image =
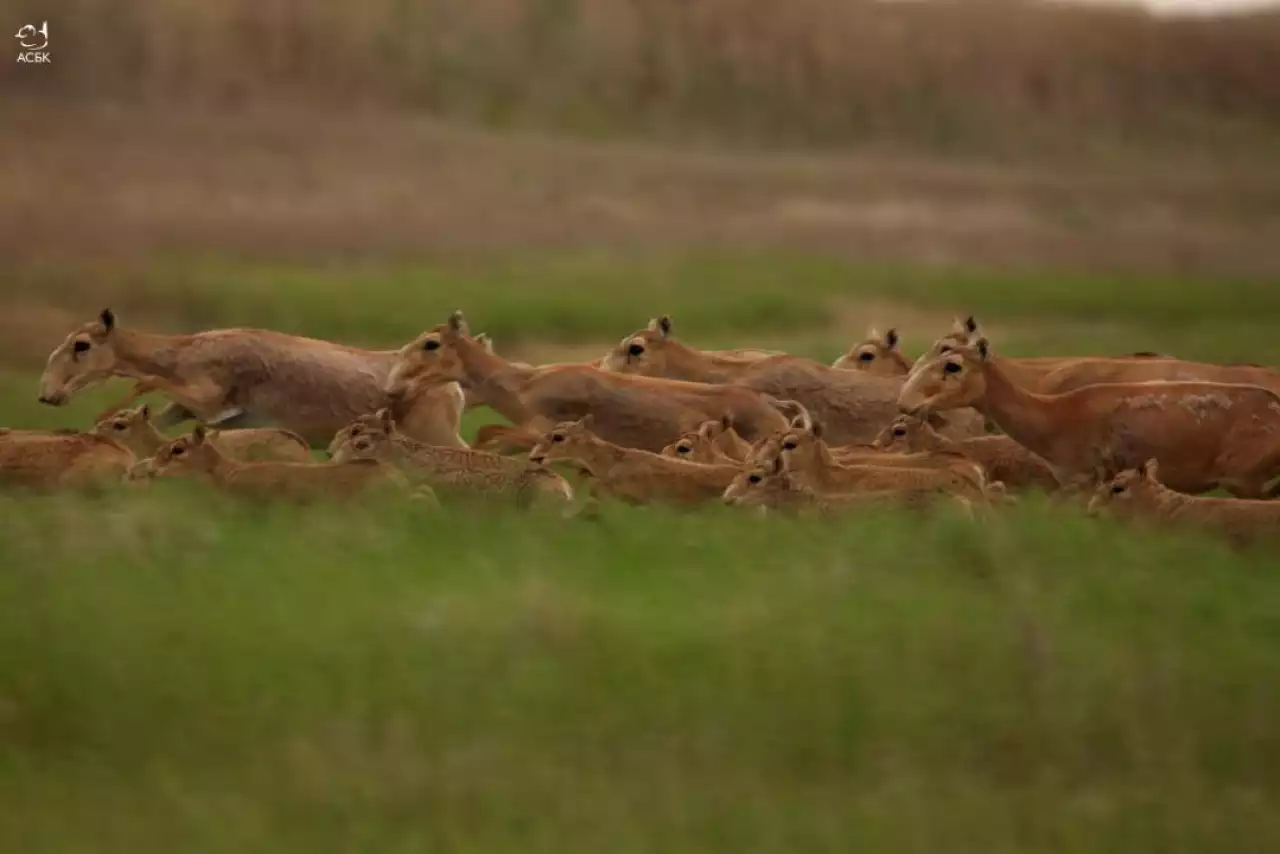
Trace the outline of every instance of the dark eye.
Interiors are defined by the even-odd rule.
[[[944,354],[948,353],[952,351],[952,347],[949,345],[941,345],[938,350],[939,354]]]
[[[1116,485],[1111,488],[1112,494],[1120,494],[1125,491],[1125,487],[1120,485]]]
[[[437,350],[440,346],[440,341],[432,339],[428,340],[424,343],[424,350],[428,351],[432,351]]]
[[[951,374],[959,373],[961,370],[961,365],[954,362],[947,362],[944,367],[944,372]]]
[[[631,355],[638,356],[643,354],[645,349],[642,345],[632,343],[629,348],[629,352]]]
[[[762,478],[759,474],[751,474],[748,478],[749,482],[754,484],[760,482]]]
[[[797,448],[797,442],[790,440],[782,443],[782,448],[785,450],[793,450]]]
[[[860,361],[865,362],[869,362],[875,360],[875,355],[870,352],[862,352],[858,357]]]
[[[564,435],[557,434],[552,436],[552,443],[560,443],[564,441]]]
[[[905,436],[906,432],[905,428],[900,427],[893,429],[893,435],[899,437]]]
[[[82,353],[88,351],[91,346],[89,342],[85,341],[76,341],[73,346],[74,353]]]
[[[177,447],[172,450],[172,456],[180,456],[184,454],[184,448],[180,447]]]
[[[685,454],[689,453],[691,449],[686,446],[677,446],[677,453],[681,454]]]
[[[124,423],[117,423],[119,422],[113,424],[114,429],[118,431],[125,431],[128,425]]]

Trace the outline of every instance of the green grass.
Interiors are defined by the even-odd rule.
[[[399,506],[294,509],[234,506],[200,490],[169,483],[124,499],[32,499],[5,506],[0,531],[0,849],[19,851],[835,851],[1261,851],[1280,843],[1280,681],[1280,589],[1268,553],[1233,553],[1205,539],[1152,540],[1032,503],[983,528],[951,517],[907,518],[869,513],[840,522],[753,519],[719,507],[697,516],[606,505],[602,521],[573,524],[512,511],[434,516]]]

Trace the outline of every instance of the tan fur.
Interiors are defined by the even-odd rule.
[[[991,435],[953,440],[939,434],[925,421],[915,416],[901,415],[885,428],[873,444],[885,450],[916,452],[940,451],[963,454],[981,464],[989,477],[1014,488],[1035,488],[1054,492],[1060,486],[1051,469],[1045,461],[1007,435]]]
[[[752,446],[739,437],[727,417],[719,420],[712,419],[705,422],[696,429],[685,434],[662,450],[662,455],[706,464],[717,463],[740,463],[748,459]]]
[[[888,504],[909,509],[921,509],[931,506],[941,498],[951,499],[972,516],[972,504],[969,498],[959,494],[943,492],[933,487],[908,487],[833,493],[817,491],[804,483],[802,479],[787,469],[780,455],[769,459],[757,460],[742,470],[721,496],[726,504],[786,512],[811,511],[823,516],[860,506]]]
[[[376,410],[385,403],[384,385],[398,354],[394,351],[372,351],[268,330],[235,328],[180,335],[155,335],[121,328],[109,310],[98,319],[75,330],[50,354],[40,385],[40,400],[51,405],[62,405],[79,391],[113,376],[129,377],[163,393],[195,417],[208,422],[236,409],[298,433],[311,444],[320,445],[353,418]],[[441,387],[429,393],[438,396],[438,421],[430,435],[419,435],[423,440],[464,445],[456,432],[462,409],[458,389]]]
[[[1194,381],[1254,385],[1280,393],[1280,373],[1270,368],[1248,365],[1223,365],[1157,358],[1100,358],[1078,360],[1058,367],[1042,376],[1031,390],[1044,394],[1058,394],[1101,383],[1127,383],[1157,381]]]
[[[891,489],[936,489],[969,496],[983,497],[986,479],[981,466],[963,455],[951,454],[920,455],[919,464],[905,463],[885,465],[867,459],[846,465],[834,458],[817,425],[807,427],[794,427],[784,433],[778,441],[779,454],[785,466],[800,482],[822,494],[828,493]]]
[[[438,487],[456,487],[478,493],[515,496],[519,503],[527,504],[540,494],[562,501],[572,501],[574,494],[572,487],[561,475],[531,462],[466,448],[448,448],[433,446],[415,440],[400,431],[388,408],[370,416],[362,416],[338,434],[329,449],[336,462],[358,459],[372,459],[397,466],[412,477]]]
[[[388,382],[391,393],[411,382],[460,382],[515,425],[542,433],[559,422],[594,414],[597,433],[607,440],[623,446],[656,451],[704,421],[728,413],[744,436],[762,435],[785,426],[785,419],[766,397],[746,389],[628,376],[581,365],[528,368],[513,365],[492,353],[470,336],[459,311],[447,323],[429,330],[404,348]]]
[[[577,421],[559,423],[548,432],[530,454],[530,459],[540,463],[562,460],[573,461],[589,472],[591,489],[634,504],[661,502],[682,505],[694,505],[717,499],[737,474],[739,466],[730,464],[706,465],[688,462],[633,448],[624,448],[606,441],[591,432],[593,418],[589,415]]]
[[[1113,365],[1138,366],[1150,360],[1168,360],[1172,357],[1150,352],[1136,352],[1131,354],[1112,356],[1076,356],[998,357],[998,365],[1014,381],[1028,390],[1045,393],[1055,393],[1068,390],[1066,383],[1071,378],[1084,378],[1094,372],[1105,371]],[[970,316],[965,319],[956,318],[949,332],[940,338],[913,363],[911,371],[960,347],[969,346],[985,336],[975,318]]]
[[[749,348],[708,351],[699,351],[705,362],[716,364],[724,370],[726,376],[710,379],[702,378],[708,374],[705,364],[687,373],[681,367],[682,345],[672,336],[673,322],[669,314],[650,319],[648,327],[622,339],[598,362],[602,370],[698,382],[730,382],[736,372],[754,363],[776,357],[787,357],[786,352]],[[637,368],[642,363],[646,364],[644,368]]]
[[[302,438],[293,432],[277,428],[244,428],[223,430],[206,430],[206,439],[217,447],[224,455],[241,462],[272,460],[306,462],[311,460],[310,447]],[[143,405],[99,420],[90,432],[125,445],[140,459],[148,458],[171,440],[153,424],[149,405]]]
[[[1280,501],[1249,500],[1187,495],[1171,489],[1160,481],[1158,463],[1152,458],[1140,469],[1127,469],[1108,482],[1100,484],[1089,504],[1088,513],[1093,516],[1106,510],[1123,519],[1151,520],[1168,529],[1204,528],[1223,534],[1237,542],[1245,543],[1264,538],[1280,539]]]
[[[1262,387],[1198,382],[1166,382],[1099,384],[1058,395],[1038,395],[1018,386],[992,357],[985,338],[974,345],[958,349],[914,370],[899,400],[904,411],[917,413],[971,405],[993,420],[1006,434],[1045,460],[1062,484],[1136,467],[1149,458],[1159,458],[1168,486],[1185,493],[1203,492],[1221,486],[1240,497],[1263,497],[1265,484],[1280,473],[1280,396]]]
[[[339,463],[254,462],[241,463],[224,456],[206,437],[204,427],[197,427],[191,434],[172,440],[154,455],[154,475],[159,477],[192,476],[204,479],[233,494],[247,498],[288,500],[306,504],[319,500],[348,501],[373,489],[387,488],[393,491],[408,492],[407,482],[395,468],[375,461],[362,460]],[[417,495],[435,503],[434,494],[424,487]]]
[[[736,386],[762,393],[781,401],[796,401],[829,427],[829,440],[835,444],[870,443],[885,423],[897,413],[896,401],[903,378],[832,368],[803,357],[784,355],[753,359],[728,358],[696,349],[669,335],[658,335],[652,330],[643,330],[621,341],[606,365],[610,370],[632,375]],[[949,436],[981,435],[983,422],[974,412],[952,414],[940,419],[940,428]],[[744,438],[757,439],[759,435],[743,433]],[[741,427],[736,416],[733,423]]]
[[[126,473],[136,462],[135,455],[122,445],[92,434],[67,431],[51,432],[12,430],[0,435],[0,484],[37,489],[76,488],[121,481]]]
[[[857,370],[884,376],[904,376],[910,371],[912,364],[901,351],[899,335],[896,329],[891,328],[883,335],[873,328],[868,331],[866,340],[852,346],[845,354],[833,362],[832,367],[836,369]]]

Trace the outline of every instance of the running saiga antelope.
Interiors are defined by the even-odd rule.
[[[323,446],[335,432],[360,415],[370,413],[385,404],[385,383],[398,352],[372,351],[268,330],[239,328],[170,335],[145,333],[120,327],[109,308],[96,320],[78,327],[50,355],[40,383],[39,401],[52,406],[62,406],[76,393],[113,376],[134,378],[146,389],[162,392],[176,403],[155,417],[162,429],[194,416],[209,425],[228,427],[258,421],[292,430],[314,446]],[[465,446],[457,431],[463,404],[462,393],[456,384],[445,384],[431,392],[438,400],[437,419],[414,437],[433,444]]]
[[[958,407],[974,407],[998,425],[1004,433],[1045,460],[1061,484],[1080,487],[1097,477],[1140,466],[1146,459],[1158,459],[1167,484],[1178,492],[1199,493],[1221,486],[1241,498],[1260,498],[1275,493],[1265,487],[1280,474],[1280,396],[1262,387],[1201,382],[1102,383],[1058,395],[1037,395],[1016,383],[993,356],[985,338],[972,345],[958,348],[914,370],[903,389],[899,404],[905,412],[916,414]]]
[[[689,346],[672,335],[673,325],[665,316],[656,323],[621,340],[602,363],[606,370],[638,376],[657,377],[746,388],[780,400],[795,401],[827,426],[829,442],[836,445],[870,443],[897,411],[896,400],[904,378],[833,368],[810,359],[789,355],[781,355],[747,359],[711,353]],[[938,428],[948,436],[980,435],[983,431],[981,418],[971,411],[938,416]]]
[[[274,461],[241,463],[226,457],[206,438],[205,428],[199,425],[191,434],[172,440],[155,454],[152,474],[157,477],[188,476],[207,481],[224,490],[241,497],[272,500],[279,499],[303,503],[319,501],[348,501],[373,489],[384,489],[392,493],[410,494],[408,482],[394,467],[372,460],[355,460],[344,462],[303,463]],[[429,487],[421,486],[413,495],[435,505],[436,499]]]
[[[543,433],[560,423],[593,414],[596,433],[612,443],[656,452],[688,430],[727,413],[745,437],[768,434],[786,427],[786,418],[767,397],[747,389],[620,375],[586,365],[531,367],[510,363],[470,336],[462,312],[455,312],[446,323],[430,329],[404,347],[389,377],[387,391],[392,394],[411,382],[458,382],[477,393],[477,397],[527,433]]]
[[[465,492],[514,498],[518,506],[528,506],[540,497],[560,502],[572,502],[575,493],[569,483],[558,473],[526,460],[515,459],[468,448],[450,448],[431,446],[412,439],[399,430],[389,409],[383,408],[373,415],[362,416],[337,434],[328,451],[335,462],[357,459],[373,459],[396,466],[412,479],[440,488],[455,487]]]
[[[702,464],[690,462],[634,448],[624,448],[603,440],[592,432],[593,418],[589,413],[580,420],[556,424],[531,451],[529,459],[539,465],[561,460],[573,461],[589,473],[587,488],[592,495],[606,494],[632,504],[659,502],[683,505],[695,505],[718,499],[741,468],[735,464]]]
[[[94,486],[121,481],[136,461],[136,456],[121,444],[91,434],[71,431],[43,432],[14,430],[0,436],[0,484],[39,489]]]
[[[279,428],[245,428],[239,429],[206,431],[206,438],[228,457],[242,462],[273,460],[306,462],[311,460],[310,447],[299,435]],[[140,459],[150,458],[173,438],[159,432],[152,420],[149,405],[144,404],[138,407],[111,415],[98,421],[90,432],[126,446]]]
[[[1158,462],[1152,458],[1139,469],[1127,469],[1111,480],[1099,485],[1088,507],[1088,515],[1097,515],[1105,509],[1124,520],[1150,521],[1170,529],[1200,528],[1214,531],[1242,544],[1265,538],[1280,540],[1280,500],[1253,500],[1187,495],[1170,489],[1160,481]]]

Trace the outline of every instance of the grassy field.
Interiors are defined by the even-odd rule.
[[[162,483],[152,492],[77,498],[3,498],[0,526],[0,851],[679,851],[1076,852],[1261,851],[1280,844],[1280,584],[1272,551],[1234,552],[1203,536],[1154,537],[1032,500],[983,523],[866,511],[837,522],[750,518],[717,505],[695,515],[606,505],[598,522],[496,508],[484,513],[373,504],[352,509],[237,506],[188,484]],[[912,352],[942,330],[954,311],[975,311],[1010,350],[1045,353],[1151,348],[1210,358],[1280,362],[1269,328],[1280,291],[1268,281],[931,272],[762,253],[758,256],[649,258],[568,255],[501,264],[315,267],[199,261],[163,263],[105,293],[65,269],[23,273],[52,317],[78,319],[108,298],[156,330],[241,323],[393,346],[460,306],[506,350],[543,357],[597,352],[659,311],[671,311],[688,341],[768,343],[828,357],[871,322],[902,325]],[[34,403],[39,361],[61,335],[10,353],[0,395],[10,425],[80,424],[125,386],[113,385],[58,411]]]
[[[120,506],[45,499],[6,506],[0,536],[0,845],[14,851],[849,851],[1259,851],[1278,843],[1280,595],[1271,555],[1238,555],[1200,539],[1146,539],[1076,515],[1027,505],[982,529],[956,519],[909,520],[869,512],[837,523],[747,519],[720,507],[696,516],[608,507],[599,523],[573,524],[512,513],[424,515],[401,506],[298,510],[238,507],[170,483]]]

